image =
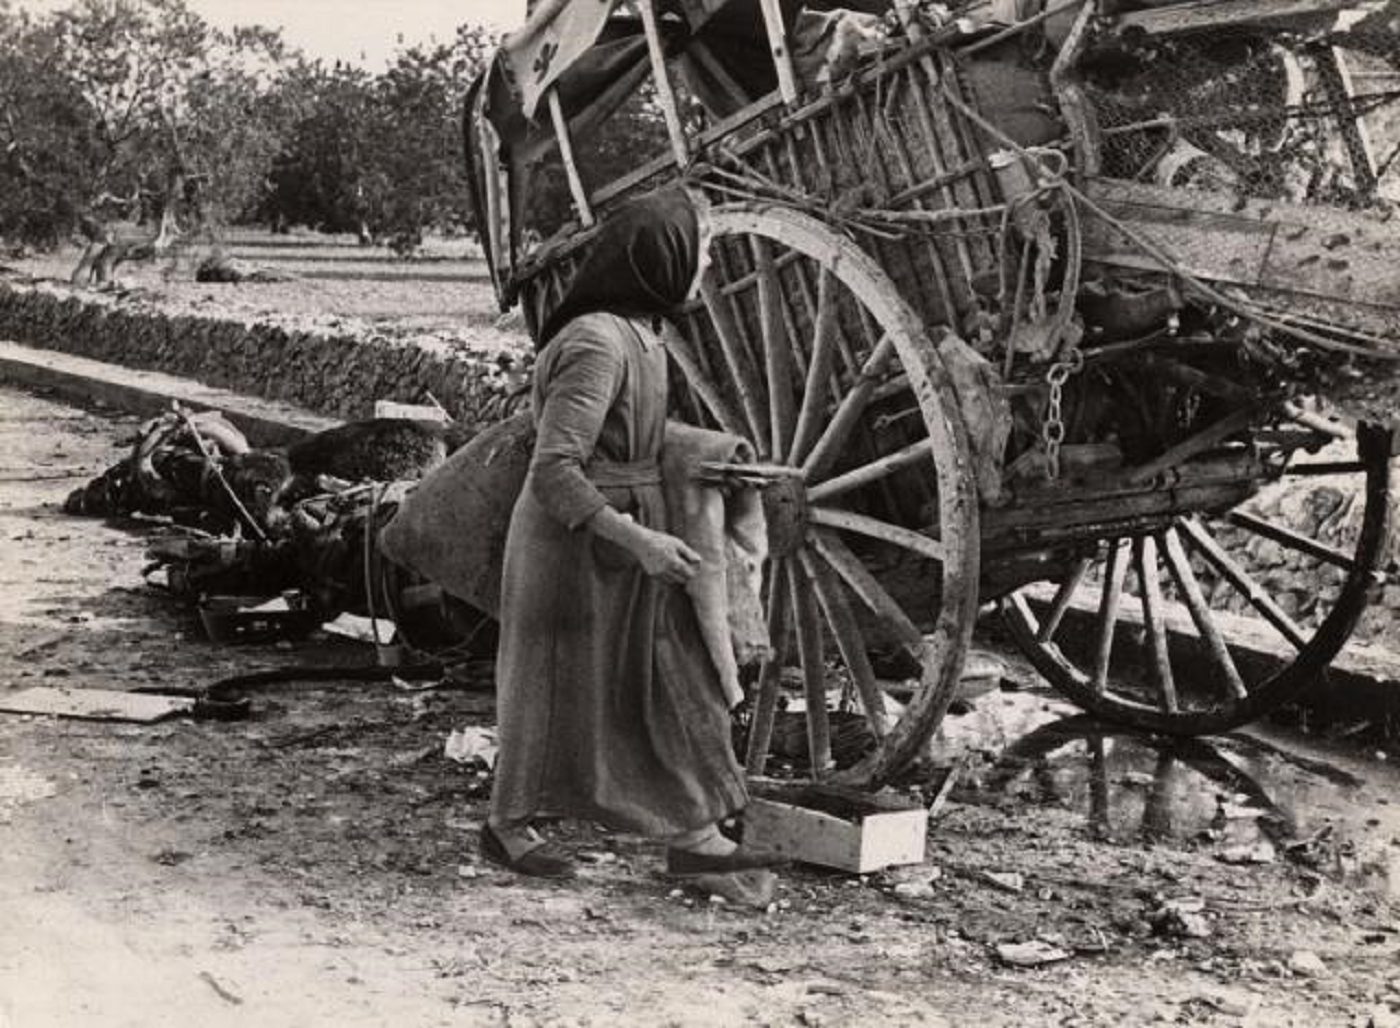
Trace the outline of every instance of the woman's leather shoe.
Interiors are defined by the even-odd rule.
[[[509,853],[505,846],[489,825],[483,825],[480,834],[480,848],[483,856],[491,862],[521,874],[536,877],[559,879],[572,878],[575,874],[575,868],[571,857],[563,848],[554,843],[545,841],[514,858]]]

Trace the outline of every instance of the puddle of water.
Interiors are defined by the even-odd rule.
[[[1211,849],[1222,859],[1246,863],[1288,858],[1332,877],[1353,879],[1392,898],[1400,898],[1400,801],[1391,806],[1389,797],[1400,797],[1400,771],[1389,764],[1329,749],[1303,737],[1244,733],[1184,740],[1132,733],[1093,720],[1050,694],[1032,691],[992,694],[979,699],[971,713],[947,718],[931,745],[934,762],[945,764],[966,757],[957,797],[965,802],[1065,808],[1082,814],[1089,830],[1115,842],[1174,840]]]
[[[11,821],[14,813],[22,804],[34,802],[56,795],[56,787],[53,782],[18,765],[0,767],[0,824],[6,824]]]

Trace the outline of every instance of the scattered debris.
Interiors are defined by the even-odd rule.
[[[998,872],[984,871],[979,876],[981,880],[1003,891],[1011,893],[1022,893],[1025,885],[1025,877],[1020,872]]]
[[[934,897],[935,891],[930,881],[909,881],[896,884],[892,891],[895,896],[905,899],[924,899]]]
[[[493,766],[497,752],[496,734],[494,730],[475,726],[468,726],[461,729],[453,730],[448,736],[444,746],[443,754],[447,759],[460,764],[482,764],[488,767]]]
[[[996,946],[996,955],[1001,962],[1009,966],[1031,968],[1068,960],[1071,955],[1068,951],[1041,940],[1033,940],[1022,943],[1003,943]]]
[[[1295,974],[1306,977],[1319,977],[1327,974],[1327,967],[1316,953],[1306,950],[1298,950],[1293,952],[1288,961],[1288,969]]]
[[[173,715],[190,713],[195,709],[196,699],[189,697],[74,687],[35,686],[0,698],[0,712],[111,721],[151,723]]]
[[[1166,900],[1149,918],[1154,934],[1170,938],[1209,938],[1212,934],[1212,927],[1205,913],[1205,902],[1199,897]]]
[[[242,1005],[244,999],[224,986],[208,971],[200,971],[199,976],[219,997],[232,1005]]]
[[[320,626],[327,633],[358,641],[369,643],[389,643],[393,641],[396,631],[394,623],[381,617],[373,619],[349,613],[342,613]]]
[[[1255,820],[1269,816],[1269,811],[1244,804],[1221,801],[1218,809],[1221,818],[1227,821],[1234,820]]]
[[[585,850],[579,852],[575,855],[577,860],[583,863],[599,865],[615,863],[619,860],[616,853],[604,850]]]
[[[430,692],[441,688],[448,683],[445,678],[439,679],[425,679],[421,681],[410,681],[402,678],[397,675],[390,675],[391,683],[397,690],[412,693]]]
[[[1228,847],[1216,854],[1216,859],[1226,864],[1237,865],[1270,864],[1276,860],[1276,850],[1272,843],[1267,840],[1262,840],[1254,844],[1242,845]]]
[[[1213,1008],[1226,1016],[1239,1017],[1249,1017],[1257,1008],[1259,1004],[1258,997],[1235,991],[1216,990],[1193,997],[1193,1001]]]
[[[966,771],[971,758],[969,754],[964,754],[955,762],[947,768],[943,779],[927,803],[928,817],[930,821],[937,819],[942,812],[953,790]]]

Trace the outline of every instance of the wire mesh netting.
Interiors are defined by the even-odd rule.
[[[1085,69],[1089,95],[1102,135],[1103,172],[1114,177],[1261,199],[1362,208],[1400,200],[1400,20],[1388,3],[1357,3],[1353,9],[1298,23],[1262,23],[1164,35],[1124,34],[1097,52]]]

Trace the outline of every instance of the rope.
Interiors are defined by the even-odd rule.
[[[206,472],[211,473],[233,505],[236,512],[259,542],[265,543],[269,541],[268,537],[256,520],[243,504],[223,475],[217,461],[205,446],[204,441],[191,417],[179,403],[172,403],[174,411],[182,421],[192,437],[195,445],[205,463]]]

